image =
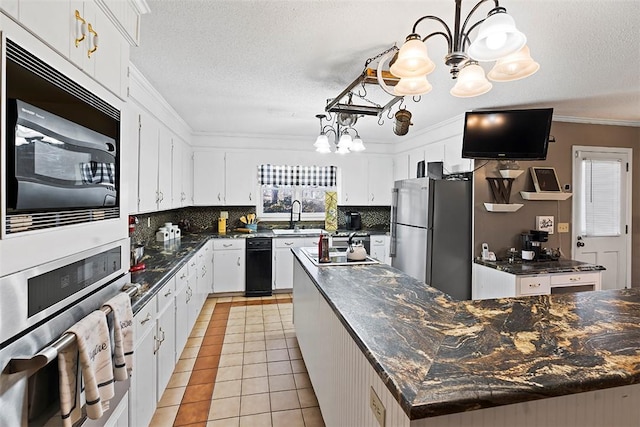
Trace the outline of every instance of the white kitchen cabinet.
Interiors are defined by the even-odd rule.
[[[199,294],[204,294],[204,299],[209,293],[213,292],[213,246],[211,241],[209,241],[196,253],[197,271],[197,286],[199,298],[203,297]]]
[[[371,257],[383,263],[391,265],[390,250],[390,237],[387,235],[370,235],[370,243]]]
[[[175,334],[175,277],[173,277],[162,287],[157,296],[157,309],[155,339],[156,343],[154,352],[156,363],[156,373],[157,377],[156,390],[156,401],[159,401],[169,381],[175,367],[176,361]]]
[[[198,275],[197,262],[197,258],[195,255],[188,261],[188,282],[186,294],[188,306],[188,329],[189,334],[195,323],[202,307],[197,290],[197,279]]]
[[[450,173],[467,172],[473,171],[474,167],[474,163],[472,159],[462,158],[462,141],[463,135],[461,134],[443,141],[444,147],[444,169]]]
[[[158,178],[159,138],[160,126],[156,119],[147,112],[143,110],[138,110],[139,124],[139,155],[138,178],[138,212],[145,212],[157,210],[158,202],[160,195],[158,192]]]
[[[239,205],[246,205],[255,206],[258,199],[258,172],[257,165],[259,161],[257,157],[249,152],[244,152],[240,153],[234,152],[227,152],[225,155],[225,197],[226,205],[234,206]]]
[[[158,144],[158,178],[157,191],[158,197],[157,206],[157,210],[166,210],[172,207],[171,193],[172,187],[172,142],[170,133],[163,125],[160,129]]]
[[[70,49],[70,45],[75,39],[70,39],[72,31],[75,27],[72,24],[70,12],[70,2],[67,0],[54,1],[48,0],[20,0],[18,7],[18,18],[21,23],[37,35],[54,49],[61,53],[64,57],[69,57]]]
[[[155,326],[156,302],[154,298],[134,316],[134,337],[136,341],[134,349],[133,362],[134,368],[132,373],[129,394],[129,421],[131,426],[138,426],[149,425],[155,411],[157,402],[156,397],[156,366],[154,352],[156,347],[155,336]]]
[[[393,181],[401,180],[410,178],[409,167],[409,154],[402,154],[394,157],[393,162]]]
[[[369,188],[367,180],[368,178],[368,163],[366,157],[354,157],[343,160],[340,170],[340,178],[339,205],[364,206],[369,205]]]
[[[509,297],[539,295],[544,295],[567,292],[597,290],[601,290],[601,273],[598,271],[525,275],[517,275],[473,263],[472,299],[485,299]]]
[[[175,320],[176,328],[176,336],[175,340],[176,354],[176,359],[179,359],[188,339],[191,328],[189,324],[189,313],[191,298],[193,294],[193,290],[189,283],[190,277],[189,275],[188,262],[175,274],[176,286],[176,294],[175,298],[176,310]]]
[[[206,151],[194,150],[193,155],[193,204],[197,206],[225,205],[225,156],[224,152],[214,151]]]
[[[388,157],[373,157],[368,160],[368,175],[367,183],[368,187],[367,196],[367,205],[372,206],[390,206],[392,198],[393,178],[393,165],[392,160]]]
[[[187,144],[173,134],[172,141],[172,166],[171,164],[172,178],[171,183],[172,189],[171,204],[172,208],[178,208],[192,205],[192,187],[193,179],[191,173],[191,151]]]
[[[294,256],[290,248],[309,247],[317,247],[318,242],[318,238],[300,237],[283,237],[272,239],[272,273],[273,279],[272,281],[274,290],[293,289],[293,270]]]
[[[213,239],[214,250],[213,251],[213,289],[214,293],[232,292],[243,292],[245,289],[245,239],[222,239]]]
[[[130,425],[129,421],[128,406],[128,391],[123,398],[113,410],[110,415],[108,420],[104,425],[104,427],[129,427]]]

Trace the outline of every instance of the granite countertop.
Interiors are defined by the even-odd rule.
[[[206,231],[186,233],[179,239],[171,240],[166,243],[156,242],[150,245],[145,245],[145,252],[142,260],[145,264],[145,270],[131,273],[131,282],[141,284],[143,291],[136,297],[132,299],[132,308],[135,314],[153,298],[166,282],[210,239],[218,239],[223,238],[227,239],[265,237],[272,238],[276,237],[270,229],[260,229],[256,232],[251,233],[230,231],[226,233],[221,233]],[[383,229],[360,230],[368,232],[372,235],[385,234]],[[281,235],[277,237],[290,237],[290,235]]]
[[[519,275],[562,273],[593,271],[606,270],[603,266],[581,262],[576,260],[564,259],[544,261],[518,261],[511,263],[505,260],[491,261],[483,260],[480,258],[475,258],[474,263],[512,274]]]
[[[410,419],[416,419],[630,384],[640,383],[640,289],[634,289],[459,302],[440,291],[414,279],[394,268],[381,264],[368,266],[316,267],[299,250],[293,249],[296,256],[345,327]]]

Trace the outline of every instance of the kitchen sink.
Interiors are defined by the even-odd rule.
[[[327,234],[327,232],[322,229],[273,229],[272,231],[274,235],[303,235],[301,236],[310,235],[318,235],[322,232]]]

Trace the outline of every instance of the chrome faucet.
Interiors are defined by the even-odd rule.
[[[290,220],[289,229],[294,228],[294,224],[295,224],[295,228],[296,230],[298,228],[297,224],[301,219],[301,202],[298,200],[294,200],[292,203],[290,211]],[[297,203],[299,207],[298,214],[298,218],[296,222],[296,223],[293,222],[294,207]]]

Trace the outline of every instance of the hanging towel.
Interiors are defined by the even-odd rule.
[[[61,411],[64,427],[70,426],[80,417],[79,393],[77,389],[77,383],[78,363],[82,373],[86,402],[86,408],[87,416],[91,419],[99,419],[108,408],[109,401],[114,395],[113,372],[109,332],[107,324],[106,315],[103,311],[94,311],[66,331],[76,336],[75,342],[59,352],[60,391]]]
[[[106,302],[103,306],[111,308],[113,314],[114,326],[114,376],[116,381],[124,381],[128,379],[132,372],[133,366],[133,344],[134,346],[133,315],[130,298],[126,293],[122,292]]]

